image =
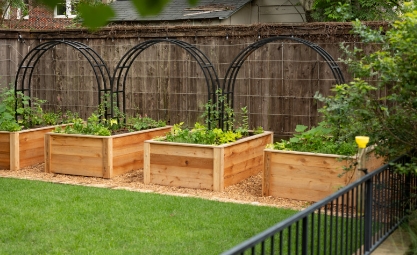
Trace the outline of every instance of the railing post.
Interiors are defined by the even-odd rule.
[[[302,220],[302,255],[307,255],[311,253],[311,252],[308,251],[308,220],[307,222],[308,216],[305,216]]]
[[[372,202],[373,204],[372,195],[373,178],[371,178],[365,182],[365,195],[364,216],[364,250],[365,254],[370,251],[372,243]]]

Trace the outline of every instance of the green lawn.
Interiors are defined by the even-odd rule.
[[[167,196],[156,194],[57,184],[35,181],[0,178],[0,254],[219,254],[297,212],[292,210],[267,207],[217,202],[194,198]]]

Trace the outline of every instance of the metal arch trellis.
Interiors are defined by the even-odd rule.
[[[86,58],[93,70],[96,78],[98,89],[98,102],[100,105],[102,93],[110,93],[111,89],[111,84],[110,73],[107,66],[101,57],[92,49],[88,46],[82,43],[74,41],[55,40],[49,41],[39,45],[32,49],[23,59],[20,64],[16,75],[15,84],[15,96],[19,91],[30,97],[31,95],[31,82],[34,69],[40,58],[50,49],[59,44],[65,44],[77,50]],[[111,112],[106,109],[106,118],[110,117]],[[18,118],[18,114],[16,112],[16,118]]]
[[[213,103],[216,102],[215,92],[220,86],[217,74],[211,62],[206,55],[194,46],[186,42],[174,39],[170,39],[168,38],[164,39],[154,39],[148,40],[137,45],[132,48],[127,52],[124,55],[119,62],[114,72],[112,79],[112,92],[117,94],[116,99],[117,108],[120,108],[119,95],[123,98],[122,110],[124,114],[126,110],[125,95],[125,91],[127,75],[135,59],[144,51],[151,46],[163,42],[171,43],[180,47],[187,51],[197,62],[204,74],[208,92],[208,101],[212,100]]]
[[[227,95],[227,101],[233,109],[234,103],[233,105],[234,91],[235,83],[238,72],[249,55],[259,48],[269,43],[281,40],[290,40],[298,42],[303,44],[309,47],[317,52],[326,62],[330,68],[336,80],[337,84],[341,84],[345,83],[345,80],[341,70],[331,55],[322,48],[316,44],[309,41],[303,39],[290,36],[277,36],[260,40],[252,44],[240,52],[237,57],[233,60],[226,72],[224,80],[222,89],[223,93]]]

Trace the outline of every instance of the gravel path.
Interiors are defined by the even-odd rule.
[[[267,197],[262,197],[262,178],[260,173],[235,185],[227,187],[223,192],[217,192],[200,189],[193,189],[156,185],[150,184],[146,186],[143,182],[143,170],[141,169],[132,171],[117,177],[111,179],[107,179],[92,177],[77,176],[48,173],[44,173],[44,164],[38,164],[15,171],[7,170],[0,170],[0,177],[17,178],[24,179],[35,180],[74,185],[80,185],[105,188],[118,189],[122,189],[139,192],[151,192],[170,195],[181,196],[199,197],[200,198],[218,201],[242,203],[257,205],[271,206],[283,208],[289,208],[297,210],[301,210],[311,204],[311,202],[294,200],[281,198]]]

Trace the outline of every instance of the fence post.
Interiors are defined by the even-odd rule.
[[[370,251],[372,243],[372,205],[373,201],[372,199],[373,195],[372,194],[373,178],[371,178],[365,182],[365,195],[364,216],[364,250],[365,254]]]

